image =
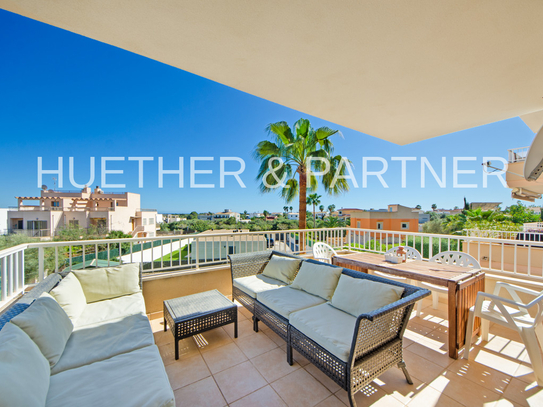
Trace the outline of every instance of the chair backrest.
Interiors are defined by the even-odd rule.
[[[422,257],[419,251],[411,247],[403,246],[402,246],[407,253],[407,259],[412,260],[422,260]],[[385,254],[397,253],[396,252],[399,246],[390,249],[385,252]]]
[[[313,258],[320,261],[329,262],[333,256],[337,255],[337,253],[332,247],[325,243],[319,242],[315,243],[312,247],[313,254]]]
[[[481,268],[479,262],[472,256],[468,254],[462,252],[454,251],[446,251],[438,254],[432,257],[429,261],[434,262],[445,264],[461,266],[466,267]]]

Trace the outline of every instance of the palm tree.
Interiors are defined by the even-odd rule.
[[[417,205],[415,208],[415,209],[419,209],[420,210],[422,208],[421,205]]]
[[[330,140],[331,136],[337,134],[341,135],[340,131],[324,127],[314,130],[307,119],[299,119],[292,130],[286,122],[270,123],[266,129],[273,141],[264,140],[257,144],[253,156],[260,162],[260,166],[257,178],[260,182],[260,192],[271,192],[279,188],[282,197],[289,203],[299,195],[299,229],[306,229],[306,220],[307,190],[314,192],[318,186],[318,180],[312,171],[323,171],[326,167],[322,160],[327,160],[330,167],[328,172],[320,177],[323,187],[328,194],[336,195],[349,190],[349,186],[346,179],[338,176],[346,174],[346,167],[351,162],[339,155],[333,156],[333,144]]]
[[[319,207],[319,211],[322,212],[324,211],[325,207],[325,206],[321,204]]]
[[[314,222],[313,224],[315,228],[316,226],[316,216],[315,207],[320,204],[320,198],[323,196],[316,194],[318,193],[311,193],[307,198],[307,204],[312,205],[313,207],[313,217]]]
[[[284,213],[288,213],[289,209],[289,207],[287,206],[285,206],[283,207]]]
[[[266,209],[265,211],[264,209],[263,214],[266,219],[267,217],[269,214],[269,213]]]
[[[435,203],[431,205],[432,210],[434,210],[434,212],[437,208],[437,203],[436,205]]]
[[[293,210],[293,208],[291,205],[289,208],[290,212],[294,211]]]
[[[333,204],[332,204],[327,207],[329,208],[327,208],[330,213],[330,216],[332,216],[332,214],[335,209],[335,205]]]

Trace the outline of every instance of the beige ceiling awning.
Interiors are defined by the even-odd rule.
[[[521,115],[533,130],[543,124],[543,1],[467,0],[437,1],[433,0],[285,1],[239,0],[219,1],[163,0],[159,2],[144,0],[47,1],[41,0],[0,0],[0,8],[142,55],[294,109],[399,144],[405,144]],[[270,116],[270,121],[282,119]]]

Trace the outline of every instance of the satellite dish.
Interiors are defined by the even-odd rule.
[[[543,126],[538,132],[535,137],[527,153],[525,162],[524,167],[524,178],[529,181],[535,181],[539,178],[543,171]]]
[[[46,189],[47,191],[47,187],[44,183],[41,187],[41,189],[45,191]]]

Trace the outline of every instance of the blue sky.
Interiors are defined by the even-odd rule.
[[[89,157],[96,158],[95,185],[101,182],[100,157],[124,157],[125,161],[109,162],[106,168],[125,172],[106,176],[109,184],[126,184],[125,188],[109,189],[141,193],[143,207],[157,209],[162,212],[218,211],[227,208],[238,211],[280,211],[285,204],[277,194],[259,194],[255,177],[258,165],[251,156],[256,144],[267,137],[264,129],[268,123],[284,120],[292,124],[301,117],[310,119],[313,127],[328,126],[341,131],[345,138],[334,138],[336,153],[347,156],[354,164],[354,174],[360,187],[340,196],[329,197],[321,191],[323,204],[338,207],[381,208],[393,203],[429,208],[434,202],[440,207],[461,206],[464,196],[470,201],[496,201],[511,205],[510,190],[503,187],[496,177],[489,177],[488,188],[482,188],[482,157],[496,156],[507,157],[507,149],[530,145],[534,135],[519,117],[404,146],[399,146],[253,96],[129,52],[7,12],[0,10],[0,173],[0,207],[16,205],[15,196],[39,196],[37,162],[43,156],[43,169],[56,169],[58,157],[63,157],[64,190],[77,189],[69,183],[68,158],[75,157],[75,182],[83,184],[89,179]],[[247,166],[240,176],[247,188],[242,188],[233,177],[225,177],[225,188],[219,188],[219,157],[241,157]],[[389,167],[383,177],[390,188],[384,188],[375,176],[368,177],[367,187],[363,188],[363,157],[377,157],[387,160]],[[442,157],[446,157],[447,187],[441,188],[427,170],[425,188],[421,188],[421,157],[427,157],[440,176]],[[158,157],[163,157],[165,170],[178,167],[178,157],[184,157],[184,188],[179,188],[177,175],[165,175],[163,188],[158,188]],[[213,174],[198,174],[195,179],[198,184],[215,184],[215,188],[190,188],[190,157],[214,157],[213,161],[199,162],[196,169],[213,170]],[[477,157],[476,161],[460,162],[459,169],[475,170],[476,174],[460,175],[458,181],[463,184],[477,184],[479,188],[453,188],[453,161],[454,157]],[[127,157],[153,157],[154,161],[144,162],[144,187],[138,188],[138,164]],[[416,161],[407,162],[406,188],[401,188],[401,164],[390,157],[416,157]],[[368,170],[379,170],[383,164],[371,161]],[[52,188],[52,175],[44,175],[43,182]],[[235,171],[239,165],[232,162],[225,167]],[[290,204],[297,209],[297,201]]]

